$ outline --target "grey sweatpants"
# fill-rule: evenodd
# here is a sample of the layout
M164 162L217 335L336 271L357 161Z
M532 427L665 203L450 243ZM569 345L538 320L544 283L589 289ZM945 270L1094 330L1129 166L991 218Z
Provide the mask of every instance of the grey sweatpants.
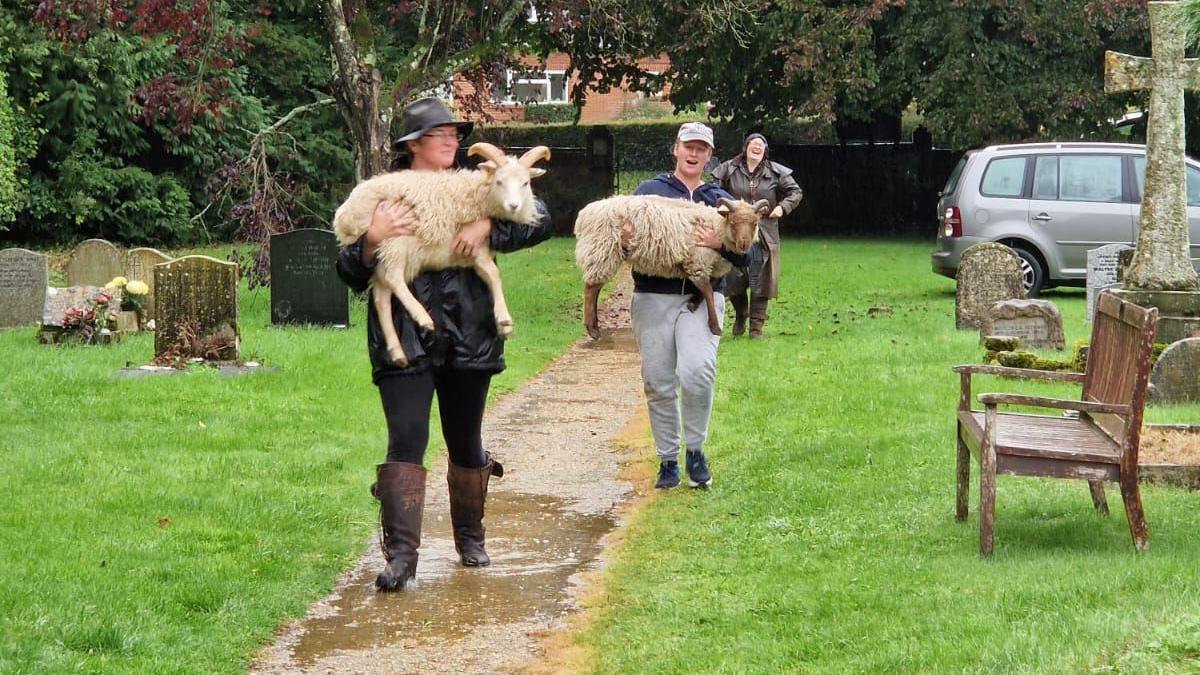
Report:
M720 338L710 333L703 303L692 313L685 307L690 296L634 292L631 304L631 321L641 357L641 370L652 431L660 461L676 461L680 450L680 429L682 416L683 441L688 451L701 451L707 436L715 382L717 349ZM714 293L717 315L723 323L725 298L719 293Z

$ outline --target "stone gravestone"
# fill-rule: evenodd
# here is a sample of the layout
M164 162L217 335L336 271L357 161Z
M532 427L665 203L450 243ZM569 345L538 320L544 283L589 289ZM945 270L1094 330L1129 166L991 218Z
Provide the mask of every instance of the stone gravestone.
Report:
M149 291L146 295L144 316L147 321L154 319L155 279L154 267L162 263L172 261L171 257L153 248L136 248L129 251L126 256L125 277L130 281L139 280L144 282L149 286Z
M102 286L75 286L63 288L47 288L44 307L42 314L41 322L43 327L62 328L67 310L72 307L83 309L101 292L108 294L111 299L110 308L119 307L121 300L121 289L106 289Z
M48 261L46 256L23 249L11 248L0 250L0 328L10 327L37 323L41 316L48 284Z
M92 239L80 243L73 252L67 266L66 272L67 286L103 286L116 277L124 275L124 260L116 247L107 241L100 239Z
M272 235L270 245L271 285L271 314L273 324L305 324L346 325L348 321L348 289L336 274L337 241L333 231L318 229L301 229L290 232Z
M1150 400L1155 403L1187 403L1200 401L1200 338L1185 338L1169 345L1162 353L1153 367L1150 377Z
M1019 338L1021 347L1063 350L1065 346L1061 315L1057 307L1049 301L1024 299L1000 301L994 304L985 315L981 324L981 340L987 336L1005 336Z
M956 277L956 327L960 329L969 328L979 328L987 311L996 303L1003 300L1024 299L1024 291L1019 257L1008 247L994 242L974 245L965 250L961 258Z
M200 341L209 340L221 334L231 334L231 338L219 350L218 360L234 360L238 359L237 312L238 265L194 254L155 266L155 313L156 317L155 348L156 356L162 356L180 342L181 332L194 333L191 337Z
M1121 251L1131 251L1133 247L1123 244L1110 244L1087 251L1087 271L1086 290L1087 302L1085 319L1090 322L1094 314L1095 303L1101 290L1111 287L1119 282L1119 263Z

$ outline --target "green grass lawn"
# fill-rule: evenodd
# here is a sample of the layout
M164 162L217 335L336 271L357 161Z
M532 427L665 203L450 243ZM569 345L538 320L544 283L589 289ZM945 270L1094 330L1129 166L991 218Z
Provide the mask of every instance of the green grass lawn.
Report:
M239 672L280 621L302 614L361 553L376 525L376 508L367 490L386 447L386 430L366 355L363 302L352 303L352 329L269 328L269 290L244 291L240 298L243 355L280 367L278 372L223 379L208 371L163 378L118 381L112 376L122 365L147 363L153 355L153 336L140 334L115 347L59 347L35 345L33 328L1 331L0 432L0 673L132 672L136 673ZM581 335L578 307L581 290L569 240L555 240L533 249L500 257L508 299L517 323L516 335L506 348L509 369L495 380L493 394L509 390L531 376ZM227 258L228 248L204 252Z
M929 243L805 239L784 241L782 297L773 304L764 342L725 338L721 346L717 394L708 448L715 484L707 493L681 489L660 495L635 517L596 603L595 619L577 641L592 649L597 672L1088 672L1200 672L1200 494L1164 487L1143 488L1152 548L1144 555L1134 555L1118 492L1108 488L1112 517L1095 515L1085 483L1001 476L998 480L995 557L984 561L978 556L977 471L973 471L970 520L954 522L954 416L959 380L949 367L982 359L976 333L954 330L954 283L929 272ZM1062 309L1068 344L1088 334L1081 288L1046 293ZM1077 396L1071 386L1034 386L983 378L974 392L1020 390ZM1200 408L1150 409L1148 420L1199 422ZM869 306L890 305L893 315L867 319Z

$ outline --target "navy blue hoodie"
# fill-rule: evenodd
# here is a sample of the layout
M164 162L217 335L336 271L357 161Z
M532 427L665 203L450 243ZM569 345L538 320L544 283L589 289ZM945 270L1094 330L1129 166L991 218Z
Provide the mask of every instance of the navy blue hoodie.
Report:
M719 199L735 199L732 195L714 183L703 183L694 190L690 190L671 173L664 173L639 185L633 195L650 195L687 200L715 207ZM691 282L652 276L634 272L635 291L656 293L689 295L698 294L698 290ZM719 254L736 267L744 267L747 263L747 256L721 249ZM724 277L712 281L714 292L724 292Z

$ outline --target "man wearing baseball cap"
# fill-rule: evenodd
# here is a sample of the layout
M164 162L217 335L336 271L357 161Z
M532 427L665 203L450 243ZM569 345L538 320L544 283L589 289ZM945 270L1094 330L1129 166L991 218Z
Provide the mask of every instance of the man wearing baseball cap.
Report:
M678 459L682 436L690 487L707 487L712 481L703 449L711 412L719 337L711 334L705 313L687 309L688 300L699 291L690 281L645 275L634 272L635 289L631 305L631 319L642 362L642 374L652 430L660 463L656 489L675 488L680 482ZM674 170L642 183L634 195L655 195L686 200L716 206L719 198L734 199L718 185L704 182L703 173L714 151L712 129L701 122L687 122L679 128L671 152L675 162ZM745 256L725 251L712 230L705 229L697 231L697 244L716 249L735 265L745 265ZM723 279L712 279L718 317L724 317Z

